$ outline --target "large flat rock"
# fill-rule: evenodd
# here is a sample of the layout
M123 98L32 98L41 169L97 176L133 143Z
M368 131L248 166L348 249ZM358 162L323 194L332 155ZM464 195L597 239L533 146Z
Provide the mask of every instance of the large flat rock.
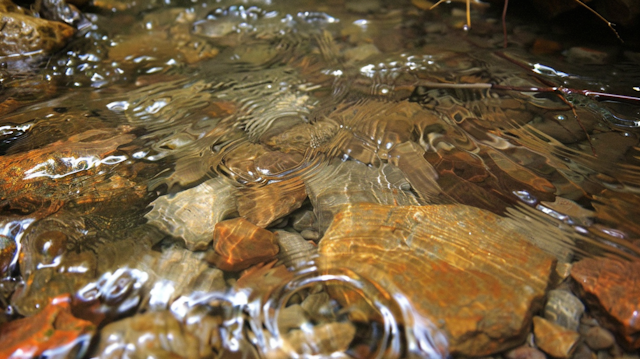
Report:
M579 292L590 308L594 311L601 323L617 333L624 345L630 350L640 349L640 261L628 262L605 258L586 258L577 263L572 267L571 276L579 285Z
M348 204L336 215L320 243L319 252L324 255L345 256L348 260L334 262L356 269L363 264L379 267L409 299L419 314L426 316L448 336L451 355L485 356L508 348L522 342L530 327L532 312L541 306L555 262L552 257L530 243L520 234L502 227L501 218L490 212L462 205L412 206L390 206L368 203Z

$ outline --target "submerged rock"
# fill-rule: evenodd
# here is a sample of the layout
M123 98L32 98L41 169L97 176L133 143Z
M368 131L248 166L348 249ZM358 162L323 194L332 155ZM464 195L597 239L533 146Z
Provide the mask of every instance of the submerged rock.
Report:
M295 353L306 355L321 355L325 356L335 352L344 352L348 347L355 335L356 329L352 323L348 322L334 322L313 326L310 331L304 330L294 330L285 335L287 343Z
M9 210L30 213L48 206L54 212L65 203L72 202L79 204L104 203L114 196L123 197L131 201L143 198L147 189L117 174L117 166L126 160L127 156L118 150L119 146L131 141L135 136L123 132L130 130L127 125L117 129L108 129L90 130L70 137L65 141L58 141L34 150L0 157L0 173L5 174L0 180L0 205Z
M310 200L314 208L317 220L317 226L320 232L324 232L331 222L333 218L341 209L343 204L372 203L388 205L416 205L420 202L411 192L403 190L408 183L401 171L394 165L383 164L378 169L356 161L343 161L335 160L328 165L310 174L305 180Z
M0 56L19 55L31 55L35 53L54 51L62 47L66 42L70 38L74 35L76 31L73 27L61 22L47 20L28 15L24 10L14 5L8 0L3 0L0 5L4 11L0 11L0 49Z
M250 222L265 229L275 221L289 214L300 207L307 197L305 189L304 183L300 177L294 177L282 181L269 183L267 185L255 187L253 186L240 189L240 195L238 198L238 211L239 215L245 218Z
M196 293L222 292L226 287L222 271L216 268L210 267L204 258L205 252L193 252L175 245L168 248L164 248L162 254L157 256L151 253L137 266L150 275L150 279L145 285L148 295L148 303L143 303L143 307L155 310L169 309L172 303L180 297L187 297Z
M532 312L540 308L555 262L553 258L531 244L519 233L503 228L499 217L489 212L461 205L415 206L394 207L368 203L348 204L337 214L319 245L319 252L324 255L346 259L343 265L357 270L359 264L373 265L388 274L388 279L381 278L380 282L391 280L409 299L417 312L427 317L447 335L451 355L482 356L498 352L522 342L529 329Z
M232 214L236 212L236 190L232 183L221 176L209 180L197 186L172 195L167 195L160 197L150 204L154 207L145 215L150 224L171 235L183 239L189 250L205 250L212 241L211 234L216 224Z
M576 349L580 339L580 335L576 331L567 329L559 325L549 321L541 317L537 316L533 318L534 328L534 333L536 344L545 352L555 358L570 358Z
M91 322L76 318L71 312L70 297L67 295L54 298L39 314L0 325L0 357L6 358L59 357L82 357L89 345L90 340L96 328Z
M272 259L278 254L279 250L275 236L272 232L261 228L254 225L243 218L238 218L224 221L217 223L213 232L214 245L214 253L207 259L223 270L236 271L248 268L252 265Z
M147 230L146 233L125 233L118 231L111 237L104 237L99 234L87 234L95 231L95 227L88 225L88 219L71 212L60 212L41 220L37 221L29 226L21 237L21 251L19 260L20 272L24 280L17 288L11 298L11 304L21 315L32 315L40 311L53 298L64 293L75 293L104 273L111 271L125 264L133 258L138 258L150 249L157 239L157 232Z
M552 322L570 330L577 331L581 317L584 312L584 306L580 300L568 291L560 290L551 290L548 294L544 312L544 318Z
M95 355L99 358L136 358L140 357L181 358L189 359L206 358L212 357L213 353L210 346L200 341L197 334L193 333L189 330L168 311L149 312L124 319L105 326L100 333L100 340Z
M640 295L640 262L626 262L605 258L586 258L573 265L570 276L578 283L579 292L603 326L615 332L621 340L621 344L631 350L640 349L640 321L637 316L640 311L640 303L638 299Z

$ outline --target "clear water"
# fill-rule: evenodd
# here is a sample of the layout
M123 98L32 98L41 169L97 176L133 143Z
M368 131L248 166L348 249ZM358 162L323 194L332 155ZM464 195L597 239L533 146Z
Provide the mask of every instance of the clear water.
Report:
M344 203L371 202L394 205L463 204L494 212L562 264L598 255L636 261L639 254L640 110L636 101L588 97L582 94L482 88L483 83L520 89L559 86L628 96L638 95L639 55L616 44L591 46L610 55L603 64L562 54L536 55L531 51L532 40L544 38L560 41L566 50L586 44L532 23L509 23L509 46L504 50L498 12L474 10L472 30L466 32L453 4L427 13L409 4L372 1L196 1L137 2L97 1L86 12L92 24L62 50L46 58L3 59L0 129L0 209L0 230L4 243L16 243L2 273L1 302L6 321L36 313L56 295L70 293L78 303L98 303L105 323L164 310L212 341L210 332L220 333L212 352L225 358L248 357L446 357L447 340L435 324L415 311L411 300L380 266L364 263L350 265L320 253L308 242L280 251L277 261L248 269L219 271L204 258L212 251L208 236L215 221L239 216L232 203L238 198L251 196L254 208L277 208L302 189L310 198L300 205L316 213L318 242ZM313 294L332 298L290 330L288 310ZM267 225L269 230L291 230L295 207ZM92 356L124 349L115 342L94 344L84 355ZM176 338L157 329L149 329L149 336ZM95 307L87 304L83 316L97 315ZM339 342L343 333L352 333L353 341ZM351 306L336 298L358 298ZM212 317L221 322L204 329ZM477 84L467 88L448 85Z

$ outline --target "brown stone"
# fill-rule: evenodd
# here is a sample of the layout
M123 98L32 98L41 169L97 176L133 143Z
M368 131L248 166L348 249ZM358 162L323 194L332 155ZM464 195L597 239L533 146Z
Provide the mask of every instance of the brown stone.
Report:
M106 170L125 158L117 151L117 147L132 140L134 135L118 133L129 129L125 127L120 129L98 130L91 130L70 137L65 141L58 141L35 150L0 157L0 173L4 173L0 181L0 205L7 209L24 213L31 213L45 206L54 208L48 212L53 212L59 209L61 201L75 200L79 203L96 202L103 202L111 197L104 194L116 195L121 190L126 193L133 189L137 190L140 198L147 188L140 189L132 182Z
M378 267L389 277L375 279L380 283L391 281L412 303L417 312L427 317L447 335L451 355L482 356L504 350L522 342L529 329L532 311L540 307L555 260L530 243L520 234L503 228L498 216L476 208L460 205L424 206L407 206L399 207L360 203L345 206L337 215L318 246L322 255L338 256L335 262L356 270L364 264Z
M211 358L213 354L210 346L205 342L201 341L197 334L189 330L168 311L161 311L157 312L149 312L131 317L109 324L102 329L97 350L98 358L143 358L150 357L195 359L200 358Z
M586 258L573 265L570 276L578 283L579 292L600 322L604 326L618 334L624 346L631 350L640 348L640 321L638 317L640 312L640 261L628 262L605 258Z
M247 268L252 265L272 259L279 251L275 235L271 232L256 226L243 218L237 218L220 222L216 224L213 232L214 248L214 253L207 258L218 267L223 270L236 271Z
M304 183L300 177L295 177L281 181L270 183L264 186L254 187L246 187L240 190L241 195L238 198L238 214L259 227L266 228L276 220L281 218L300 208L307 196Z
M70 298L67 294L53 299L41 312L33 316L6 323L0 326L0 357L7 358L19 358L44 356L67 357L80 357L78 350L86 349L89 341L95 330L94 325L90 322L74 317L71 313Z
M537 316L533 318L534 328L534 334L536 343L543 351L552 356L558 358L570 358L577 347L580 338L580 334L572 330L569 330L559 325L553 323L541 317Z
M48 52L61 48L71 36L75 35L75 29L64 23L42 19L16 12L12 13L3 13L0 13L0 27L2 30L0 33L0 56L15 55L27 55L37 52Z
M596 326L589 329L584 336L585 342L591 349L595 350L599 350L606 349L612 347L615 343L615 338L611 332L599 326Z
M535 348L531 347L525 345L514 349L507 352L502 356L507 359L546 359L545 354L539 350Z

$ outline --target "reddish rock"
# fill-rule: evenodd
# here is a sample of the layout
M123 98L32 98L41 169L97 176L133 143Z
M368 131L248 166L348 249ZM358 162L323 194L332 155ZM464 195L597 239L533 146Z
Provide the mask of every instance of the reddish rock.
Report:
M532 312L541 306L555 260L538 248L532 245L520 234L503 227L501 218L487 211L461 205L407 206L398 207L361 203L345 206L336 216L319 245L319 253L338 259L330 262L357 270L364 265L375 266L386 274L385 278L372 278L379 283L392 282L412 303L416 311L429 319L447 335L451 355L484 356L507 349L522 342L530 327Z
M252 223L263 228L269 226L272 222L289 214L295 210L300 208L307 196L304 183L300 177L294 177L283 181L270 183L268 185L257 187L246 187L240 190L242 195L238 197L238 213Z
M535 348L527 346L523 346L516 348L505 353L503 357L507 359L546 359L545 354L539 350Z
M76 318L71 314L70 297L66 295L54 298L40 313L33 316L6 323L0 326L0 357L5 358L13 357L21 358L41 356L70 357L80 357L83 350L86 350L89 341L95 330L94 326L91 322Z
M545 352L555 358L570 358L577 347L580 338L580 334L572 330L567 329L561 326L537 316L533 318L534 328L534 333L536 344Z
M622 340L622 344L630 350L640 349L640 300L640 261L628 262L605 258L586 258L577 263L572 267L571 276L578 284L579 292L602 324L616 333Z
M245 269L252 265L272 259L279 251L275 235L271 232L256 226L243 218L237 218L220 222L216 224L213 232L214 248L214 253L206 258L219 268L224 270L235 271Z

